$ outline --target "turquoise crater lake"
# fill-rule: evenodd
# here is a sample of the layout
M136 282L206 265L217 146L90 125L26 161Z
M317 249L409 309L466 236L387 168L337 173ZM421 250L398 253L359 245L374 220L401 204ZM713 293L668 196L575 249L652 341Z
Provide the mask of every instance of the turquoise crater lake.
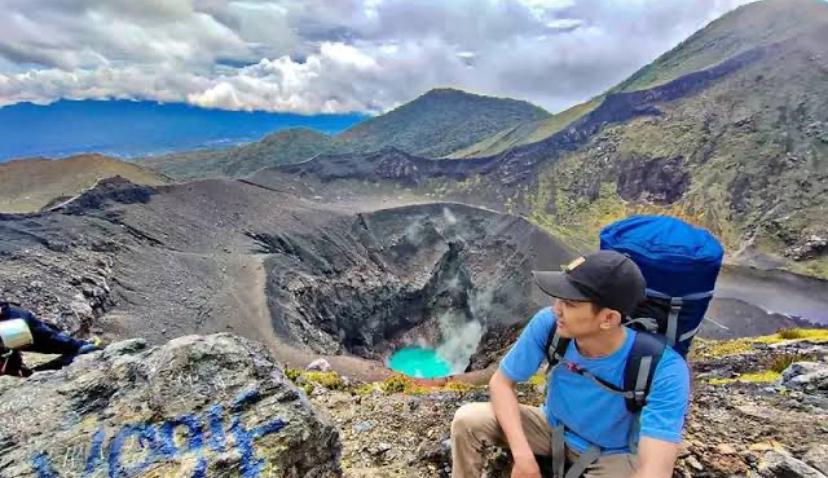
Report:
M451 368L450 364L441 358L437 353L435 349L419 347L412 347L398 350L389 358L389 368L396 371L415 378L436 378L445 377L451 374Z

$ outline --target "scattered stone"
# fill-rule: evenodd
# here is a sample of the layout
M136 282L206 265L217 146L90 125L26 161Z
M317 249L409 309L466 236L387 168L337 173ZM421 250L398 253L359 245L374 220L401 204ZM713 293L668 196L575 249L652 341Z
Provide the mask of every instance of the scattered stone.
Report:
M826 478L824 474L803 462L793 457L789 453L775 450L772 450L765 453L758 467L757 472L753 473L752 477L774 478L778 477L791 478Z
M804 454L803 459L804 462L812 466L822 472L823 474L828 475L828 444L817 444L813 446Z
M788 388L803 389L810 391L815 390L824 390L828 391L828 364L816 362L797 362L792 364L783 372L782 379L782 384Z
M702 464L692 455L691 455L686 458L685 457L685 462L693 469L697 471L702 471L704 468Z
M327 372L331 370L331 366L329 362L323 358L320 358L313 361L307 365L306 370L310 371L314 371Z
M377 445L374 452L375 455L380 455L385 453L390 450L391 450L392 446L390 444L383 442L381 442L377 444Z
M357 433L363 433L371 431L374 427L373 423L369 421L363 421L354 425L354 431Z

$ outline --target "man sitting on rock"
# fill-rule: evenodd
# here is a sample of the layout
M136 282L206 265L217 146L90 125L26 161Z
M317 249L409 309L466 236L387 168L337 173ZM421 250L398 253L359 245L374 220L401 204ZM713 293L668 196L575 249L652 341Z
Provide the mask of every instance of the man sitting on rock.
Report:
M689 374L684 360L671 347L666 347L656 367L646 403L638 416L627 410L624 396L610 392L592 378L597 377L620 388L624 383L625 365L637 332L621 325L622 318L630 314L645 296L645 281L637 265L624 255L613 251L601 251L573 261L563 272L535 272L535 279L541 290L555 298L554 306L540 311L532 318L489 382L491 403L468 403L457 411L451 426L453 478L479 478L484 467L483 448L492 444L509 446L514 462L511 477L542 477L535 455L551 456L554 462L577 464L581 458L586 477L670 477L677 457L689 395ZM546 356L547 341L555 325L560 337L571 338L561 363L550 373L544 407L539 408L518 403L514 385L527 380L536 372ZM581 471L574 465L565 477L578 476ZM563 477L563 464L552 474Z
M37 319L34 313L21 307L14 303L0 300L0 322L8 322L20 319L25 323L27 344L21 346L9 344L10 338L0 335L0 375L11 375L21 377L28 377L35 371L59 369L69 364L79 355L100 350L99 344L75 339L62 332L55 326ZM61 356L56 359L31 369L23 363L21 351L33 352L45 354L58 354Z

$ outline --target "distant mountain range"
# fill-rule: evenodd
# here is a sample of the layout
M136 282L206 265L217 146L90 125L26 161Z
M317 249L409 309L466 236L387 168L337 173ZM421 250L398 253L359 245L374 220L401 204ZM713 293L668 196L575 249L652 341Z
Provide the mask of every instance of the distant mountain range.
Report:
M477 95L450 88L433 89L408 103L382 115L364 121L335 136L328 136L304 128L277 132L257 142L223 150L207 150L165 155L147 159L142 164L179 178L210 177L235 177L247 175L261 168L304 161L318 154L372 152L391 147L413 154L434 158L443 157L470 146L501 131L525 123L541 122L551 115L539 107L523 101Z
M37 156L60 157L81 153L94 152L123 157L132 157L202 148L226 148L240 143L258 140L275 130L294 127L310 128L325 133L337 133L367 118L361 114L304 116L296 114L230 111L201 108L183 104L161 104L156 102L119 100L106 101L90 100L78 101L62 100L48 105L23 103L0 108L0 162L14 158Z

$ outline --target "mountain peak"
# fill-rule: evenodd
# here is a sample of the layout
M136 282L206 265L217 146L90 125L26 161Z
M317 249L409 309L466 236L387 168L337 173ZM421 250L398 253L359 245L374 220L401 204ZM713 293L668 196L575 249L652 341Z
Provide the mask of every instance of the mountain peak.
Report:
M797 41L815 34L823 39L828 25L828 2L821 0L764 0L741 6L715 20L648 65L639 70L627 80L610 91L614 92L642 90L663 84L686 74L708 68L746 51L789 41Z
M341 134L339 138L348 152L367 152L380 150L387 146L394 146L408 153L429 157L443 157L477 142L504 129L512 127L527 121L534 121L550 117L546 111L525 101L480 95L453 88L435 88L384 114L359 124Z

